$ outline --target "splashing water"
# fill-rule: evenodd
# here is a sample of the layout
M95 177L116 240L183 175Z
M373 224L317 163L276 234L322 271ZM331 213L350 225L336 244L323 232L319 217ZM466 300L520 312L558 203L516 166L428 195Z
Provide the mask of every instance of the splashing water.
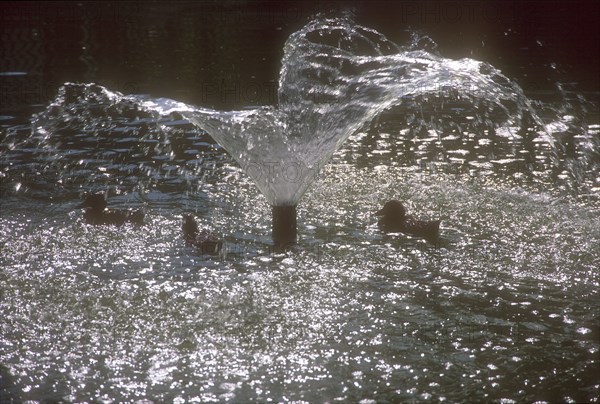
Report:
M77 185L114 185L127 189L143 188L152 183L168 182L181 192L193 185L195 179L203 183L209 170L204 164L214 164L214 152L200 145L202 151L192 163L189 159L198 144L209 145L211 136L232 156L272 206L296 205L326 163L348 138L390 111L399 111L403 118L403 128L428 128L430 132L466 134L463 122L476 123L474 130L484 136L521 138L530 159L498 159L485 162L475 161L467 163L471 167L517 164L530 171L557 168L553 178L568 177L573 180L569 187L585 183L587 188L595 186L587 171L597 163L597 156L586 152L582 165L559 163L556 131L561 132L561 120L543 116L551 124L544 124L519 86L488 63L470 59L450 60L421 49L423 40L416 37L407 46L399 46L374 30L357 25L346 18L317 18L289 37L285 45L278 90L279 104L238 111L219 111L189 105L169 99L135 95L124 95L95 84L64 84L53 104L32 119L33 130L19 147L7 143L8 150L19 150L26 155L43 156L36 172L51 176L60 184L67 184L73 179ZM30 188L29 172L19 173L17 168L8 174L22 191ZM517 135L517 126L533 128L530 133ZM594 150L593 139L586 135L587 149ZM546 157L533 156L537 145ZM73 190L64 186L61 196ZM480 143L490 142L486 139L474 139ZM103 150L98 151L97 144L103 144ZM111 167L117 168L112 178Z
M462 100L482 108L479 113L485 116L495 115L496 119L516 121L523 110L529 110L535 116L522 90L491 65L471 59L450 60L419 50L403 49L374 30L357 25L345 18L325 19L319 17L291 36L285 45L278 91L279 103L276 107L263 107L251 110L224 112L195 107L167 99L149 99L138 96L124 97L108 92L107 97L141 104L145 109L167 115L176 112L206 131L235 158L272 205L296 205L320 169L347 138L389 107L418 101L418 108L424 109L428 102L445 91L451 91Z

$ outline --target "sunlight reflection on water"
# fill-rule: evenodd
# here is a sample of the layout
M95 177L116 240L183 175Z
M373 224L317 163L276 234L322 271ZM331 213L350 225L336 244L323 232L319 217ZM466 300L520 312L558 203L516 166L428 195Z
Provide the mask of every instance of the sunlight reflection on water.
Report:
M233 254L206 258L183 245L179 216L150 211L144 227L101 228L84 225L79 215L71 215L72 205L54 207L48 215L19 206L19 197L2 201L11 213L2 215L2 295L4 362L21 361L16 373L25 391L40 397L52 393L75 400L103 397L170 399L237 400L292 397L307 400L327 398L359 399L368 390L374 399L443 397L532 398L530 387L555 386L556 391L569 392L567 381L593 389L590 376L597 365L592 354L598 351L595 319L597 290L598 223L592 209L556 198L497 186L490 189L485 183L460 181L451 176L409 175L396 168L363 169L333 165L308 194L299 216L306 215L309 226L299 224L301 241L296 249L276 254L260 242L240 241L229 235L238 232L268 235L268 205L254 203L259 197L250 183L239 175L223 188L206 191L228 195L229 208L215 208L214 218L205 221L221 231ZM407 237L382 235L373 226L372 214L383 201L399 195L409 201L416 215L442 217L446 242L437 248ZM240 216L234 219L218 209L236 209Z

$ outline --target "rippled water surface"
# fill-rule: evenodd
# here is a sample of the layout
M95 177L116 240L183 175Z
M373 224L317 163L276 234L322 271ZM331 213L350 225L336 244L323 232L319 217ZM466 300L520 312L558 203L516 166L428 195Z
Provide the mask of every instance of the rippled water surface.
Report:
M600 394L600 278L600 156L597 106L590 104L585 124L570 116L540 115L554 130L550 142L545 128L479 125L470 109L452 101L452 108L417 117L414 109L387 110L377 121L353 134L321 171L298 205L298 244L284 251L272 246L270 204L236 162L205 132L176 115L154 116L125 101L89 97L48 108L28 122L3 125L1 142L0 283L0 365L3 392L26 400L57 401L251 402L295 402L502 401L597 401ZM411 215L442 220L440 245L398 234L383 234L376 225L375 213L388 199L404 200ZM110 207L145 209L144 226L102 227L85 224L79 204L82 192L108 190ZM191 212L225 241L220 255L204 255L185 244L181 232L182 214ZM100 85L87 88L102 93Z
M215 175L228 180L204 189L202 198L188 193L149 192L145 199L149 211L144 227L94 227L83 223L76 201L39 201L25 195L3 196L0 228L2 239L2 361L9 366L25 397L81 401L94 399L211 400L359 400L436 399L591 400L598 396L598 266L600 230L598 207L567 198L475 178L381 166L362 167L334 162L325 170L300 206L298 247L278 253L269 246L269 206L245 176L224 164ZM444 241L438 248L401 236L379 234L372 212L391 197L406 199L416 215L442 218ZM226 237L226 252L220 257L206 257L185 246L180 231L181 211L211 212L200 221ZM114 205L141 206L136 196L114 197Z

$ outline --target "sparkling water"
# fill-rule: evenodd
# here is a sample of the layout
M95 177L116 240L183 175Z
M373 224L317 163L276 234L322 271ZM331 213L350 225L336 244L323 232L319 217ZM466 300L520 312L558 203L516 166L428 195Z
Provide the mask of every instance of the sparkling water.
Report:
M422 37L398 47L376 32L343 19L317 19L290 37L284 48L278 105L226 113L139 95L124 95L94 84L65 83L55 101L28 123L2 127L0 189L0 377L15 382L4 391L34 401L277 402L519 401L592 401L598 398L600 207L598 123L571 103L544 105L528 101L515 83L488 64L470 59L450 60L422 49ZM380 233L373 213L391 198L403 200L410 214L427 219L441 219L442 242L436 247L408 236ZM102 227L84 224L79 206L81 193L109 190L109 207L146 209L145 226ZM269 205L298 203L298 242L295 248L282 252L271 248ZM224 250L220 256L207 256L185 245L181 232L181 215L192 211L201 225L224 238Z

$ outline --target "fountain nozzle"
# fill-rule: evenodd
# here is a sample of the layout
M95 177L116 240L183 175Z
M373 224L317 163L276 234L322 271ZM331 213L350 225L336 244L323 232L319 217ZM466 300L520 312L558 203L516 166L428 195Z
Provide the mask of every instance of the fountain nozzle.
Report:
M272 206L272 213L273 218L272 225L272 237L274 242L278 245L282 246L295 243L297 235L296 206Z

